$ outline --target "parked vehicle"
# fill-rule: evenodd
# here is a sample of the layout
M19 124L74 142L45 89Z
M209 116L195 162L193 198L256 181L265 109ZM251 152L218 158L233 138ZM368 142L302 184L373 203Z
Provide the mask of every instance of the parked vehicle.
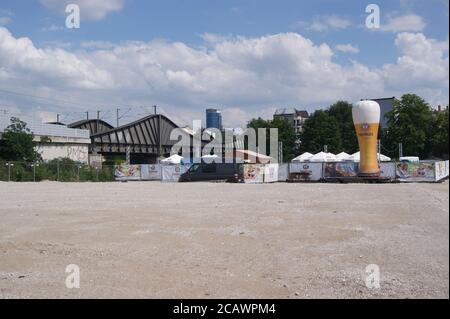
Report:
M188 171L181 175L179 181L182 182L207 181L223 181L237 183L244 181L243 174L243 168L242 164L232 163L205 163L203 162L194 164L190 167Z
M412 163L419 163L420 161L419 162L419 157L415 156L403 156L405 157L400 157L399 161L401 162Z

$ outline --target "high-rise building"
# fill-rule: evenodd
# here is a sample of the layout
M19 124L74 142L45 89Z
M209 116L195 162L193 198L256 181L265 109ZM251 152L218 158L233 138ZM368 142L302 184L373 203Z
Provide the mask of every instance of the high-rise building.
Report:
M222 115L219 109L206 109L206 128L215 128L221 130L222 128Z

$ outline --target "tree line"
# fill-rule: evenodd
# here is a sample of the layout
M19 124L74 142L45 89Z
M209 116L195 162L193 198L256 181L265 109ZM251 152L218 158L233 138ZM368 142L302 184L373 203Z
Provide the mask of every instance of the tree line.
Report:
M404 156L418 156L422 159L449 159L449 143L448 139L449 117L448 105L444 111L435 110L422 98L414 94L405 94L399 99L394 99L392 110L386 114L387 127L380 127L378 139L380 140L382 153L394 159L398 159L400 142L402 144ZM256 128L279 128L279 139L283 144L283 156L285 161L289 161L298 155L304 152L316 153L323 150L326 144L328 152L336 153L345 152L351 154L357 152L359 148L352 117L352 104L346 101L338 101L325 109L315 110L305 122L301 133L297 137L293 128L286 120L277 118L273 120L253 119L249 122L248 127Z
M418 156L422 159L449 159L449 114L448 105L444 111L436 111L422 98L414 94L405 94L399 99L394 100L392 110L386 114L387 127L380 127L378 138L381 142L382 153L393 158L398 158L398 144L402 143L404 156ZM318 153L326 144L328 152L339 153L343 151L350 154L358 151L358 143L352 117L352 104L345 101L338 101L326 109L316 110L305 122L301 133L297 136L294 129L288 121L281 118L276 118L272 120L265 120L261 118L252 119L247 126L253 128L258 132L257 128L278 128L279 139L282 143L283 157L284 161L289 161L303 152ZM34 162L42 160L40 154L34 150L35 143L33 135L24 122L17 118L11 118L11 124L3 132L0 141L0 160ZM266 149L270 152L270 144L267 139Z

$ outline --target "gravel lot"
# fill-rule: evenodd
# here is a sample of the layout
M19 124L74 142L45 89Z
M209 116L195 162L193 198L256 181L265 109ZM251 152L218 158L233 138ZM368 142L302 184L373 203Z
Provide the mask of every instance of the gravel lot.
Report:
M441 184L277 184L252 185L213 183L167 184L157 182L113 183L0 183L0 298L113 298L117 297L158 298L449 298L449 181ZM380 289L368 289L365 285L365 267L370 264L378 264L381 274ZM67 289L65 268L69 264L78 264L81 271L81 289Z

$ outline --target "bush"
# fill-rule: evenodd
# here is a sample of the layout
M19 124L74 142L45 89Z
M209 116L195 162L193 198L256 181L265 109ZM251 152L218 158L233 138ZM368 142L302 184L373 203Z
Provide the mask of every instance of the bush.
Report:
M70 160L66 158L57 159L47 162L36 163L36 167L33 167L33 163L17 162L11 162L15 165L10 167L10 180L18 182L49 181L72 182L108 182L115 181L114 172L114 166L104 166L100 169L93 168L87 165ZM8 162L0 162L0 181L9 181L9 169L7 165Z

